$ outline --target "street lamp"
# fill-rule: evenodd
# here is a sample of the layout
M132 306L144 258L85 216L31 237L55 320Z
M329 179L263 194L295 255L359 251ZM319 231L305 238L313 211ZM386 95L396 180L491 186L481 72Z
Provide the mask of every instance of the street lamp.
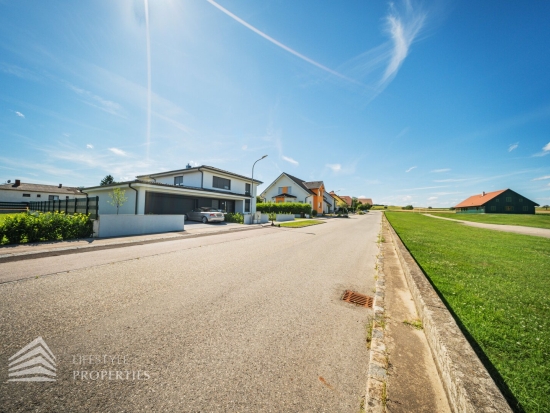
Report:
M251 189L250 193L251 197L251 206L250 210L251 218L251 224L253 224L253 215L252 211L253 195L253 183L254 167L257 162L267 157L269 155L264 155L259 159L254 162L252 169Z

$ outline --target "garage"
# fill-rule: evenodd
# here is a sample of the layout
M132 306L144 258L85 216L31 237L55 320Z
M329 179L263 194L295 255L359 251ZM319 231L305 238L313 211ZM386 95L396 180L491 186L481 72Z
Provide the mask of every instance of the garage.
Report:
M183 214L193 209L197 204L198 199L188 196L165 193L149 192L147 190L145 200L145 214Z

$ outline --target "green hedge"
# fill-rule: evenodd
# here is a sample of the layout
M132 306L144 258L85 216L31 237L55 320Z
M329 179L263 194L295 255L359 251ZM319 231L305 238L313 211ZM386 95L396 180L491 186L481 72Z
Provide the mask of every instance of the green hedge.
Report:
M54 241L90 237L93 233L93 223L87 214L81 214L67 215L63 212L46 213L22 214L6 218L0 225L0 243L17 244L24 242Z
M265 203L258 203L256 206L257 211L264 213L291 214L311 214L311 205L307 203L300 203L288 202L280 203L269 202Z
M228 213L226 214L225 215L225 222L236 223L244 224L244 215L240 213Z

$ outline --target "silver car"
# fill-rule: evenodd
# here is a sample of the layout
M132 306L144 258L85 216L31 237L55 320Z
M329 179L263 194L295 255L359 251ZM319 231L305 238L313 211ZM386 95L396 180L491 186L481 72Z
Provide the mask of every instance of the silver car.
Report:
M204 223L213 222L223 222L225 218L224 214L215 209L208 207L200 207L193 210L187 213L187 219L195 221L200 221Z

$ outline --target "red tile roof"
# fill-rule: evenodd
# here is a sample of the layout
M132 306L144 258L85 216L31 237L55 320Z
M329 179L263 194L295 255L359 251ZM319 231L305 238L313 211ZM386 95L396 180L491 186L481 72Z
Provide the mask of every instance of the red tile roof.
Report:
M481 206L506 191L507 189L503 190L495 191L492 192L475 195L468 198L454 207L457 208L472 207Z
M340 198L346 202L348 206L351 206L352 204L352 198L349 196L345 196L341 195L341 196L339 195Z
M371 198L358 198L358 201L362 203L363 204L367 204L367 203L371 205L373 205L373 202Z

